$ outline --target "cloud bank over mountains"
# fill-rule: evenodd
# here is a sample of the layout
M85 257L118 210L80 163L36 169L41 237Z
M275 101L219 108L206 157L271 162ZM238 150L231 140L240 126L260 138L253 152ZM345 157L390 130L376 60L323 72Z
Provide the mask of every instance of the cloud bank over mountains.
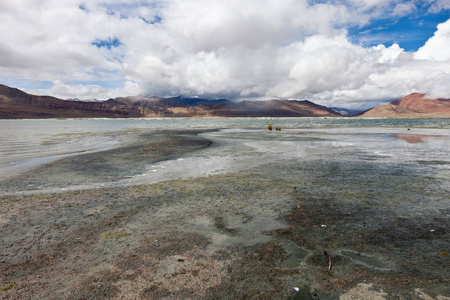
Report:
M369 39L380 22L395 24L400 18L420 21L422 16L447 13L450 8L450 0L402 1L376 0L352 0L318 1L296 0L159 0L151 1L17 0L0 2L0 82L37 94L47 94L61 98L100 99L141 94L164 96L178 95L238 99L270 99L278 97L288 99L309 99L322 105L349 107L368 107L414 92L423 92L435 97L450 97L450 19L445 18L418 49L407 51L402 48L402 41L369 45L361 41ZM360 33L360 39L351 34L355 28L369 28L368 32Z

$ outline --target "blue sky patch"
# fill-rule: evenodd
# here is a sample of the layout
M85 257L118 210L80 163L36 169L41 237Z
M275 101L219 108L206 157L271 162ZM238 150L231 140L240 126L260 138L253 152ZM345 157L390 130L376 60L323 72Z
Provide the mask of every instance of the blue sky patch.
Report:
M445 10L438 13L429 13L424 7L415 13L401 18L385 18L372 21L369 25L362 27L353 27L348 30L350 39L355 43L359 44L366 47L375 46L379 44L383 44L388 47L395 43L399 44L399 46L407 51L416 51L425 44L428 39L433 36L437 29L437 25L446 21L450 18L449 10Z
M143 17L141 18L145 23L150 24L157 24L162 22L162 18L158 15L153 16L153 19L147 19Z
M84 4L82 4L78 6L79 9L84 11L88 12L88 10Z
M118 38L109 38L108 40L104 40L98 39L91 43L93 45L98 46L96 47L101 48L103 47L108 49L115 48L121 45L123 45L122 44Z
M67 83L67 84L72 85L77 85L90 86L88 85L96 86L100 86L106 88L118 88L123 87L126 81L125 79L121 79L119 80L100 80L94 81L96 80L84 81L72 81Z
M22 89L50 89L54 84L53 82L49 81L42 81L23 79L19 78L9 77L0 76L0 83L11 87L19 87Z

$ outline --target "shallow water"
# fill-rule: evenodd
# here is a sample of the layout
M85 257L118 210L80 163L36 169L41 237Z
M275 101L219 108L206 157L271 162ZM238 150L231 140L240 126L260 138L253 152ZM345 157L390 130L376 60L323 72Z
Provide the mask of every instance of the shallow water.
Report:
M447 146L450 127L450 119L379 119L321 118L241 118L207 119L63 119L41 120L0 120L0 179L48 162L68 156L110 149L127 142L129 135L160 130L193 129L225 129L217 135L220 139L251 140L273 142L307 142L319 141L325 138L331 141L331 147L358 147L362 144L372 146L370 150L375 157L384 155L405 158L413 156L413 160L427 151L425 161L435 160L441 162L441 158L447 156L441 150ZM406 148L399 138L407 138L412 134L423 136L424 143L409 147L411 151L403 151L393 154L396 147ZM283 131L275 134L254 134L256 130L265 129L268 124L282 127ZM391 143L379 147L380 142L389 140L398 141ZM359 135L358 141L353 141L354 135ZM411 153L417 149L418 153Z
M8 276L0 286L15 285L9 292L14 295L30 295L30 284L49 298L93 298L100 293L110 293L118 298L150 298L247 299L257 295L280 299L337 299L344 293L350 293L354 299L362 298L359 288L363 282L366 292L380 291L394 299L415 297L419 295L448 296L448 253L450 200L450 132L447 120L245 119L176 120L84 120L44 120L39 129L29 129L40 121L26 121L12 131L35 130L33 143L27 144L21 135L9 136L11 148L21 143L22 151L4 153L3 158L13 157L16 165L23 165L23 156L41 161L24 166L29 171L0 181L0 224L3 241L0 261ZM282 132L266 130L268 122L276 125L282 124ZM36 273L45 278L38 284L26 276ZM55 160L54 153L67 157L40 165L43 160ZM333 266L331 271L323 251L331 257ZM75 127L53 128L54 124L71 124ZM22 264L22 260L31 256L30 264ZM188 131L157 131L182 128ZM72 280L74 271L82 281ZM49 154L35 149L53 149Z
M378 258L377 257L369 256L358 253L353 252L353 251L344 250L340 252L342 253L342 255L346 256L352 259L353 261L366 265L370 267L381 269L386 269L388 268L388 264L382 261Z

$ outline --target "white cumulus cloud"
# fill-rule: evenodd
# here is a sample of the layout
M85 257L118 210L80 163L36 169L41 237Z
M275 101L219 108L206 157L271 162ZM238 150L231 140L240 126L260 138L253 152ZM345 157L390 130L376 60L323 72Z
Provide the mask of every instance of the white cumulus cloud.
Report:
M434 35L425 44L425 45L418 50L414 56L418 59L427 59L432 60L445 61L450 59L450 19L445 22L438 25L437 30Z
M29 92L52 95L64 98L98 99L139 94L166 96L172 95L263 99L274 98L307 99L329 106L364 107L417 91L450 98L448 83L450 71L450 20L439 25L434 35L415 53L405 51L397 44L368 47L353 43L346 28L364 26L377 18L399 17L414 13L417 9L414 1L368 0L324 1L292 0L161 0L155 1L105 0L18 0L0 2L0 79L5 78L9 81L47 82L50 87L45 89L28 88ZM428 0L430 10L439 11L450 8L448 0Z

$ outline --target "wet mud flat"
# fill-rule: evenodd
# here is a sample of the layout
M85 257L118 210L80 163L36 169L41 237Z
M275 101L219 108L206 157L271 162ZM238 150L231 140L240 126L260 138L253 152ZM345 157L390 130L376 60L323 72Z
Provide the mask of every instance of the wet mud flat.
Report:
M175 159L183 155L209 146L212 142L197 136L197 131L181 131L175 131L143 133L124 135L124 142L122 146L109 150L67 157L31 170L24 175L5 179L0 181L0 190L5 193L12 192L19 192L29 190L43 190L51 188L60 188L77 185L107 182L112 182L128 178L144 173L148 165L162 161Z
M262 152L253 154L261 163L234 172L193 178L168 180L151 184L85 189L47 193L46 189L95 182L108 182L139 174L141 165L205 153L232 146L210 141L194 132L161 132L147 137L139 136L139 141L113 150L71 157L30 171L20 176L1 181L2 187L9 188L0 198L0 296L6 299L334 299L449 299L449 289L449 185L447 176L437 176L436 165L412 162L385 163L381 160L369 159L357 149L344 154L331 156L327 153L317 153L277 160L267 160ZM13 194L22 191L39 191L29 194Z

